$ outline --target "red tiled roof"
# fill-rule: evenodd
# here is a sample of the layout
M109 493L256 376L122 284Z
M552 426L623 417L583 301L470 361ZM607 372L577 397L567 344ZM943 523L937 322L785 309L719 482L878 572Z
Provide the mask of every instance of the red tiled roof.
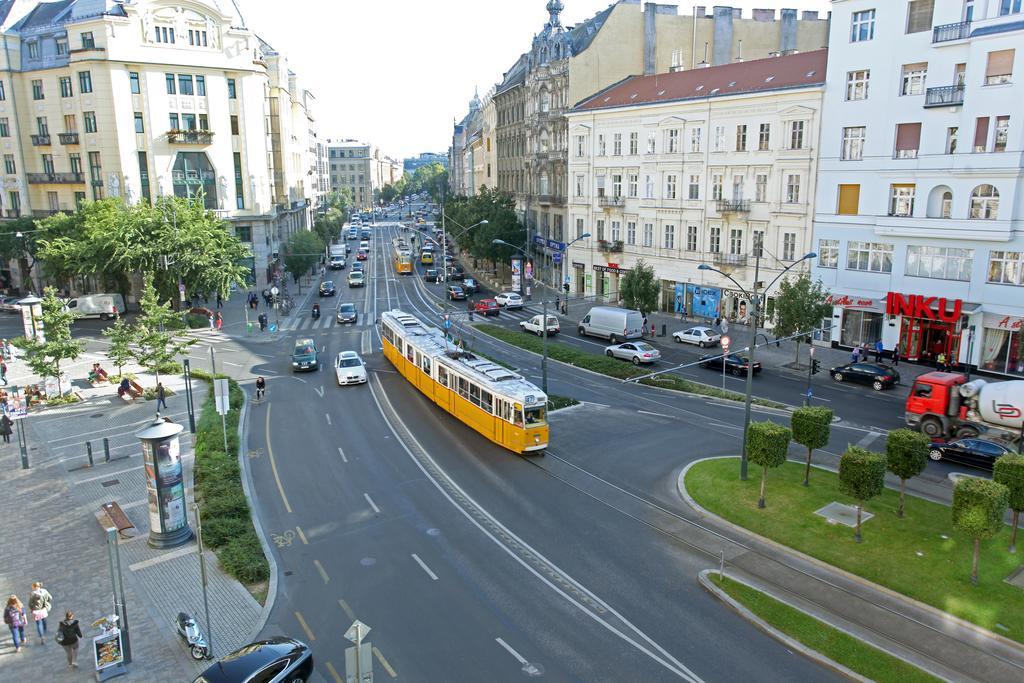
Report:
M807 52L697 69L643 76L632 76L584 100L575 107L572 111L584 111L676 101L822 85L825 81L828 49Z

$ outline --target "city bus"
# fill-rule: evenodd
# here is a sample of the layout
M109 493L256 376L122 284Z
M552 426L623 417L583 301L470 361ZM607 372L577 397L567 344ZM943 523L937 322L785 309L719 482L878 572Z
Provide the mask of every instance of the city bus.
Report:
M400 240L396 239L393 243L393 261L396 274L411 274L413 271L413 259L411 251Z
M549 427L546 419L547 397L540 389L521 376L488 360L454 347L441 330L427 325L414 316L397 309L382 313L380 323L385 357L412 385L442 409L489 440L516 453L538 453L546 449L549 439Z

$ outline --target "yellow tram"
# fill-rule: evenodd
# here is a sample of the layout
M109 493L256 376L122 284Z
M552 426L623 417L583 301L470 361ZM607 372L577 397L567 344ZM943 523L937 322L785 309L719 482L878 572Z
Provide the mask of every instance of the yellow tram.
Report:
M382 313L380 324L385 356L407 380L440 407L493 442L517 453L544 451L548 444L549 428L546 419L547 396L537 387L521 376L488 360L454 348L439 329L426 325L414 316L398 310Z
M399 240L395 240L393 244L393 261L396 274L411 274L413 271L413 263L411 251L407 248L400 245Z

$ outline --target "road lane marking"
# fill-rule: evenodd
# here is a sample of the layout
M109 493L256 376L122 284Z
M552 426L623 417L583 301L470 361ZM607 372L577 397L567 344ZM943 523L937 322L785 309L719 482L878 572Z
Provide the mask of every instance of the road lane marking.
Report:
M332 677L335 683L344 683L344 679L340 676L331 662L327 661L325 665Z
M325 584L329 583L330 579L324 568L319 560L314 559L313 562L321 576L322 579Z
M495 639L497 643L516 659L523 667L523 671L529 675L539 675L541 672L536 667L523 657L518 652L505 642L502 638L499 637Z
M324 398L324 388L322 385L318 388L313 389L319 394L320 398Z
M342 448L338 446L338 451L341 458L344 463L348 463L347 457L346 456Z
M385 658L377 647L373 645L372 651L391 678L397 678L397 673L395 670Z
M325 417L328 424L329 425L331 425L331 418L329 414L327 413L325 413Z
M425 563L417 554L413 553L411 556L428 575L432 580L437 581L438 577Z
M339 599L338 601L339 605L343 610L348 618L354 621L356 617L352 609L344 599Z
M300 625L304 631L308 639L312 641L316 641L316 637L299 611L295 611L294 614Z
M368 334L369 330L367 329L362 332L361 337L361 349L362 355L371 355L372 352L371 345L370 335Z
M297 526L295 527L301 542L305 545L308 545L308 541L301 527Z
M364 497L376 514L380 514L380 510L369 495L368 493L363 493Z
M660 413L650 411L642 410L638 410L637 413L653 416L669 419L674 419L672 416Z
M858 441L857 446L863 448L868 448L872 443L883 435L883 434L876 432L869 432L863 437Z
M267 407L265 425L265 438L267 446L267 451L276 485L287 512L292 514L292 509L286 495L276 466L276 462L273 453L270 436L270 420L272 404L268 403Z

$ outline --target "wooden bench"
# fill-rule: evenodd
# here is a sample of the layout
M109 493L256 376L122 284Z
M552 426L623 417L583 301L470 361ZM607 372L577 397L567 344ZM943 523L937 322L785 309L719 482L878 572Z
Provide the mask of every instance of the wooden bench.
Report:
M131 538L124 533L126 530L135 528L134 526L117 502L112 501L103 504L101 507L102 511L107 517L112 525L116 528L119 534L123 538Z

